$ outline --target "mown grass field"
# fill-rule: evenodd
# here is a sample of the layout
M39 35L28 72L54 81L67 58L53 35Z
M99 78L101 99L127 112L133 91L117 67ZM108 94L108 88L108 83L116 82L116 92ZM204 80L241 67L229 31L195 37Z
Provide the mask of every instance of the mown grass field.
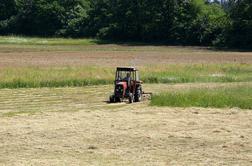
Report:
M251 107L252 71L252 53L226 50L216 50L212 48L154 45L127 43L109 43L93 39L57 39L18 37L0 37L0 161L0 165L213 165L251 165L252 147L251 125L252 117ZM141 78L144 82L144 91L155 93L151 101L145 100L141 103L127 104L129 103L108 104L107 101L113 90L114 71L117 66L135 66L140 70Z
M11 164L16 165L51 165L93 165L153 165L180 165L209 164L216 163L232 165L250 165L252 141L251 134L251 110L230 109L194 108L150 107L147 102L131 104L124 103L111 105L106 103L107 96L111 93L112 86L90 86L92 87L64 88L0 89L0 118L1 122L0 129L0 164L5 165ZM148 84L144 86L147 91L154 90L159 93L163 91L173 91L188 90L192 88L213 88L237 85L215 83L205 84Z

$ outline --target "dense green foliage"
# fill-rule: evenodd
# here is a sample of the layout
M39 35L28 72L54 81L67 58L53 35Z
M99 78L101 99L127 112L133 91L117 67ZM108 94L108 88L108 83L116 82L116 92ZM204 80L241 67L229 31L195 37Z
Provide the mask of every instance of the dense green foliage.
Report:
M251 85L246 85L248 86L239 86L234 88L208 89L190 89L192 90L181 92L183 91L175 92L169 92L156 95L155 94L152 98L151 105L158 106L162 106L185 107L210 107L223 108L228 107L226 108L236 107L244 109L252 109L252 89Z
M87 12L89 7L89 2L86 0L1 0L1 10L0 17L0 33L3 34L13 33L14 34L32 35L43 36L69 36L76 37L81 35L81 28L85 22L88 16Z
M252 0L241 0L239 1L231 0L230 9L230 15L232 22L231 26L229 28L228 26L227 35L227 43L229 46L236 47L252 48Z
M219 4L218 1L213 2L202 0L102 0L0 0L0 35L14 34L18 35L39 36L87 37L96 37L110 40L156 42L163 42L171 44L200 45L214 45L247 48L252 48L252 4L251 0L242 0L238 1L234 0L225 1L223 5Z

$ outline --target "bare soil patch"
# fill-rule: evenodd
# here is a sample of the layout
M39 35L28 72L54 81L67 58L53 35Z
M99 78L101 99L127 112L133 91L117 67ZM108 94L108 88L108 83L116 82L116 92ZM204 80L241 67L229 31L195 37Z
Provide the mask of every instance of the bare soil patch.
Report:
M128 65L133 66L140 66L152 64L171 64L188 63L192 64L203 63L241 63L252 64L252 52L238 52L216 51L209 50L205 48L191 47L180 47L158 46L127 46L109 45L81 46L76 47L64 46L45 47L34 48L30 46L25 46L17 48L11 45L0 45L0 67L32 66L40 66L44 67L57 66L72 66L81 65L124 66Z

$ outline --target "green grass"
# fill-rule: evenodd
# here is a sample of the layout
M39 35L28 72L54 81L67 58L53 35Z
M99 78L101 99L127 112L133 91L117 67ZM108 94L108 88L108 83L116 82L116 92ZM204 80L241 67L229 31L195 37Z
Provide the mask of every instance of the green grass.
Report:
M15 112L10 112L4 113L0 116L5 117L14 117L15 116L24 114L29 115L35 115L35 114L40 112L38 111L13 111Z
M49 87L78 87L90 85L99 85L112 84L114 77L114 68L108 67L86 66L84 67L61 67L41 68L37 67L13 68L4 68L0 69L0 88L26 88ZM252 65L230 64L225 65L176 65L154 66L147 66L139 68L142 80L146 83L183 83L206 82L252 82Z
M96 39L86 39L88 38L83 39L79 39L63 38L46 38L28 37L27 37L9 36L0 36L0 44L10 44L27 45L92 45L100 42L102 42Z
M252 81L252 65L248 64L214 64L210 65L202 64L197 64L195 65L179 65L157 66L151 66L143 68L142 76L145 82L150 83L178 83L209 82L247 82Z
M111 68L107 68L93 67L86 66L87 67L71 67L49 68L40 68L36 67L20 68L10 68L0 69L0 88L29 88L50 87L78 87L92 85L99 85L112 84L114 76L113 72Z
M153 106L161 106L184 107L203 107L226 108L232 108L237 107L243 109L252 109L252 85L247 85L249 86L240 86L231 88L203 89L193 89L185 91L183 91L167 92L155 95L152 97L151 104Z

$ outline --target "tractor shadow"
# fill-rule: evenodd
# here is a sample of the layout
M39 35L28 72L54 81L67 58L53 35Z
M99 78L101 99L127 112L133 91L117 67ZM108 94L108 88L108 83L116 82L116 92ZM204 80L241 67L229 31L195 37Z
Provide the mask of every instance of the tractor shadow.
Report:
M126 104L130 104L129 101L124 100L126 101L124 101L112 103L111 102L107 100L108 101L101 101L104 103L108 105L120 105L124 104L122 105Z

